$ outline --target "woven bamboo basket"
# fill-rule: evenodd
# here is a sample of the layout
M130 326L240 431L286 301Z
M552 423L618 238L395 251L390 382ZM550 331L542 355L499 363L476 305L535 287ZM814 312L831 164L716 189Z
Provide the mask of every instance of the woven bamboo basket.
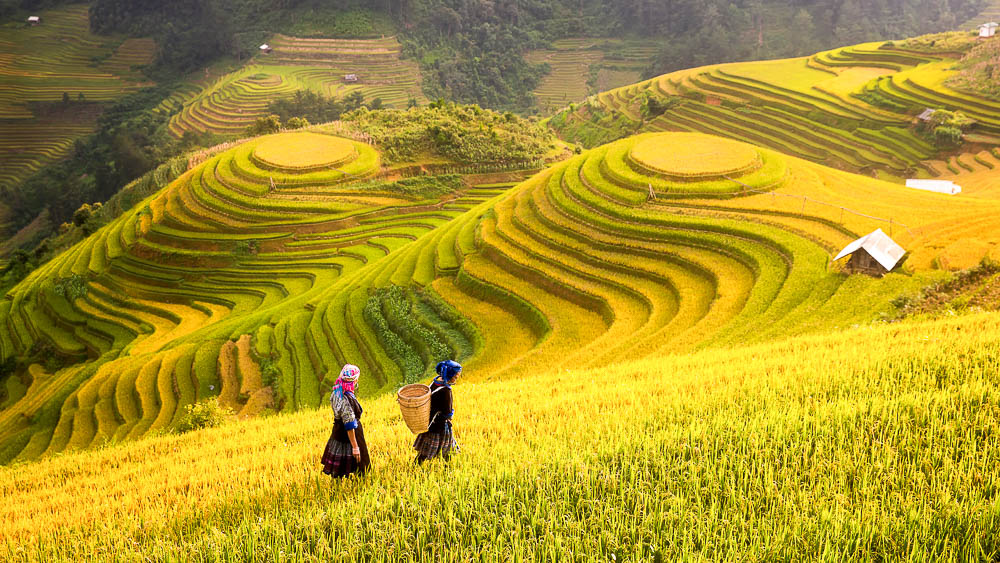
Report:
M422 384L410 384L401 388L397 393L397 401L400 406L402 417L408 428L415 434L420 434L428 431L431 402L431 395L429 386Z

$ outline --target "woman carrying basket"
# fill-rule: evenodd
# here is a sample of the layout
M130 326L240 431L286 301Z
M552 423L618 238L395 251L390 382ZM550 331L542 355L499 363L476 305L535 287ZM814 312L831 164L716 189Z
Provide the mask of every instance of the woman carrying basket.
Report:
M335 478L345 477L353 473L364 473L368 468L370 461L361 423L362 409L354 393L360 370L357 366L348 364L343 367L330 395L330 402L335 415L334 427L323 453L322 462L324 467L323 472Z
M446 360L437 364L436 368L437 376L430 387L431 395L430 423L427 431L417 436L413 447L418 453L416 460L418 464L440 455L447 461L453 451L459 451L459 447L453 436L451 421L454 412L453 407L451 385L455 383L462 370L462 365L452 360Z

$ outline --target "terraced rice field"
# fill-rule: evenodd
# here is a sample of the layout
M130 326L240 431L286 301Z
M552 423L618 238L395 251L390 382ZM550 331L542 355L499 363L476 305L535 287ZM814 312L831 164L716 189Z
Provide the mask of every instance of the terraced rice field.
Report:
M405 107L411 98L426 104L420 85L419 68L415 62L400 60L400 44L393 38L370 40L313 39L278 36L269 43L273 48L273 53L258 55L249 65L222 77L189 100L183 102L183 110L171 120L170 131L177 136L189 131L236 135L242 133L249 124L266 113L267 106L277 98L302 89L314 90L329 96L343 97L358 90L369 101L380 98L387 107ZM344 80L347 74L356 74L359 81L351 83Z
M978 29L979 25L989 22L1000 22L1000 0L991 0L981 13L960 25L957 29L966 30Z
M141 76L136 73L142 67L151 63L156 49L155 41L150 38L130 38L121 43L110 58L102 64L101 68L117 75L124 76L131 74L141 81Z
M594 108L628 120L636 131L691 131L723 136L775 149L784 153L845 170L860 172L895 181L912 177L932 177L942 174L938 148L913 131L916 114L926 108L958 110L977 120L974 137L962 149L971 155L993 147L1000 122L1000 105L944 86L957 53L922 53L887 44L871 43L823 52L806 58L717 65L677 72L591 97L575 111L556 115L557 126L584 139ZM675 104L664 114L651 119L642 119L641 102L647 94ZM873 105L861 98L866 95L880 97L898 109ZM591 130L601 129L596 122Z
M133 68L151 62L154 50L152 40L90 35L87 5L77 5L41 12L43 24L29 28L19 22L5 24L0 35L0 188L12 188L46 163L62 158L68 153L74 140L93 131L98 109L89 102L108 102L140 87L144 79ZM70 95L70 104L62 104L63 93ZM55 107L37 107L35 103L54 103ZM79 103L80 94L87 103ZM103 61L95 65L92 60Z
M544 76L535 92L537 107L547 115L572 103L581 101L591 94L624 86L638 81L642 71L656 55L657 45L647 42L607 39L576 38L553 41L553 49L531 51L525 56L529 62L550 64L551 72ZM592 72L597 80L592 80Z
M24 459L136 437L175 424L184 405L213 396L246 417L271 407L292 410L319 406L332 381L329 373L350 360L369 374L366 393L378 394L419 378L442 356L458 357L482 377L505 378L534 370L605 366L622 357L636 358L848 326L890 310L890 300L927 282L945 247L977 230L987 248L998 244L1000 202L917 192L791 158L771 150L695 133L647 134L588 151L518 184L475 185L438 197L403 196L370 181L379 171L379 152L367 144L330 137L321 129L254 139L215 156L22 282L0 306L0 359L21 356L40 346L73 365L49 374L40 365L10 380L0 416L3 459ZM841 274L829 259L843 244L878 227L891 231L911 252L906 275L893 273L880 280ZM65 290L75 278L87 286L82 294ZM851 208L875 210L858 216Z
M475 187L429 200L382 191L370 180L380 170L378 152L370 146L316 132L300 132L251 141L212 158L66 254L43 267L3 305L0 345L4 358L27 353L35 344L51 347L52 355L80 364L49 374L39 365L20 378L11 378L0 413L4 450L14 443L23 458L136 436L176 422L181 406L214 394L246 416L268 407L300 408L319 405L327 372L346 355L367 366L385 364L387 369L370 384L374 392L402 377L377 344L363 314L368 295L360 292L317 301L340 278L378 260L505 190L509 185ZM267 358L281 373L274 381L246 380L248 371ZM69 297L54 288L72 278L86 281L85 295ZM451 330L448 342L461 349L470 348L462 333ZM248 342L252 334L254 347L231 350L228 340ZM25 415L42 422L32 426ZM424 303L440 303L425 296Z

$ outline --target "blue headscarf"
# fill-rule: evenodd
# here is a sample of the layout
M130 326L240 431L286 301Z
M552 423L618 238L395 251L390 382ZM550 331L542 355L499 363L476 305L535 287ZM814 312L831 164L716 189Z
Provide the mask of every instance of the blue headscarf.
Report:
M445 360L438 363L435 369L438 375L434 378L434 383L442 385L450 389L451 387L450 381L461 372L462 367L459 363L452 360Z

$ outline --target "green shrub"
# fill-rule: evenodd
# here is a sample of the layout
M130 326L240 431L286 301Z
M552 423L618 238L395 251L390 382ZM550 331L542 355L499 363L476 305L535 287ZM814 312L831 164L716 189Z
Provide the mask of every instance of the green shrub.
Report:
M949 126L937 126L933 131L935 142L941 146L954 146L961 143L962 133L960 128Z
M366 323L371 327L376 335L381 346L385 349L389 356L401 369L406 383L416 382L424 370L424 364L417 352L392 330L382 311L382 301L380 293L386 290L380 290L368 298L363 310L363 315Z
M647 93L644 98L642 109L643 116L647 119L652 119L661 115L683 103L683 99L679 97L673 96L663 99L650 95Z
M259 251L259 241L252 239L248 240L243 240L239 241L235 244L234 251L235 254L242 257L246 257L256 255Z
M177 426L177 431L182 433L195 430L220 426L225 421L227 417L233 414L231 410L220 405L217 398L215 397L203 402L190 404L184 407L185 413L180 419Z
M268 115L257 118L254 123L248 126L245 133L249 136L253 136L277 133L282 127L279 116L275 114Z
M270 386L273 388L280 375L280 371L275 359L269 357L265 357L259 360L259 364L262 382L263 386Z
M53 285L53 290L56 295L63 297L72 302L87 295L88 291L87 281L84 277L74 274L68 277L59 278Z
M426 107L403 110L388 110L370 111L364 107L341 117L355 126L374 140L388 162L410 162L428 155L442 156L461 163L511 163L534 161L544 156L553 140L551 133L533 122L512 114L503 114L471 105L465 106L443 102L436 102Z
M407 196L422 198L435 198L461 189L466 186L460 174L443 174L439 175L417 176L392 182L376 181L354 185L353 189L361 191L384 191Z
M286 128L291 129L298 129L309 126L310 124L308 120L304 118L298 117L291 117L286 124Z

